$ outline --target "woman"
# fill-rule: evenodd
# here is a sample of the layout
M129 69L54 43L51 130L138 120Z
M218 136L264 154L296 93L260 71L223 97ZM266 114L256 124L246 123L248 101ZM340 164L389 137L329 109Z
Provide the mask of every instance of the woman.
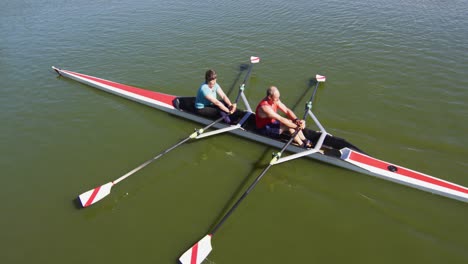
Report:
M195 102L195 110L197 114L213 119L223 116L226 123L231 123L228 115L233 114L236 110L236 104L232 104L228 97L225 94L222 89L217 83L217 76L214 70L211 69L205 72L205 82L201 84L200 88L198 90ZM216 99L219 94L220 100Z

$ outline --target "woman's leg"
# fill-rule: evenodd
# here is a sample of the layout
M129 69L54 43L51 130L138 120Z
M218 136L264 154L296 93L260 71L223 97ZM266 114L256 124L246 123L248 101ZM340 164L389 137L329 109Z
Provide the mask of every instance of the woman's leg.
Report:
M219 117L223 117L225 122L229 124L231 121L228 114L226 113L225 113L218 108L214 106L208 106L201 109L196 109L195 112L199 115L212 119L218 119Z

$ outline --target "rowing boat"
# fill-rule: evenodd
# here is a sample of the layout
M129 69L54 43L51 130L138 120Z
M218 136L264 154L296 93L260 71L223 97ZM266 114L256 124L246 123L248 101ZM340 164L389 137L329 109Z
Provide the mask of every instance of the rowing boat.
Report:
M320 129L319 131L305 129L304 133L307 138L313 142L314 149L307 149L294 145L289 145L286 150L294 154L278 159L277 163L283 162L297 158L305 157L361 173L373 176L443 196L468 203L468 188L445 180L441 179L372 157L357 147L345 140L328 134L310 109L309 114ZM196 115L193 108L194 97L182 97L143 89L75 72L51 67L60 75L90 86L149 106L176 116L188 119L205 125L213 123L212 120ZM195 138L201 138L224 132L228 132L238 136L277 148L283 148L285 139L273 139L256 133L254 129L255 123L254 115L244 94L240 92L247 110L237 110L230 124L222 123L216 123L212 126L215 130L200 135Z

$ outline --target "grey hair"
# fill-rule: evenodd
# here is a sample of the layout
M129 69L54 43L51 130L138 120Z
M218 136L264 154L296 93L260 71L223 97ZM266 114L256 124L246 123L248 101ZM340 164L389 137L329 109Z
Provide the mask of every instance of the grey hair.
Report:
M273 86L271 86L267 89L266 94L267 96L271 96L277 91L278 91L277 87Z

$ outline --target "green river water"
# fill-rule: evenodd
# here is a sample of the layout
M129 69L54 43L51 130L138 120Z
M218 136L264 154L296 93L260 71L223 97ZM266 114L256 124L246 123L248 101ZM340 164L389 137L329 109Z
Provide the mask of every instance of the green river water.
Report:
M208 67L216 69L220 85L234 97L245 73L241 68L253 54L262 58L254 68L245 93L253 107L263 96L268 85L277 85L282 93L282 100L300 115L311 91L309 81L317 74L327 75L327 82L318 89L313 111L330 134L345 138L375 157L463 185L468 187L468 36L468 1L405 0L387 1L380 0L202 1L177 0L171 1L111 1L24 0L4 2L0 11L0 117L1 123L0 262L9 264L36 263L58 264L109 263L176 263L182 253L203 237L268 163L275 149L226 134L185 144L114 187L108 197L89 208L78 209L73 200L83 192L117 178L186 137L199 125L57 76L50 68L55 66L147 89L178 95L194 95ZM213 238L213 250L205 263L390 263L468 263L468 204L314 161L301 159L272 167L260 182Z

